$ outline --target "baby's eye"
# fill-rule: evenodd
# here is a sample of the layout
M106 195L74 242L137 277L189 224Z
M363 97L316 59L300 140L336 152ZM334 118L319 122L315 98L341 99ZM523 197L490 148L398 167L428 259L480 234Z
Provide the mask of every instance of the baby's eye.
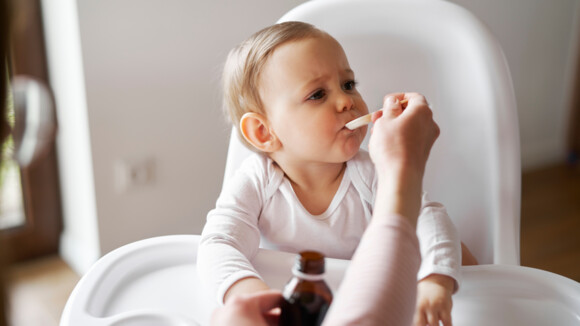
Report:
M324 97L325 95L325 91L323 90L318 90L309 97L308 100L318 100Z
M349 80L351 81L347 81L343 86L343 90L350 91L350 90L354 90L356 88L357 82L353 80Z

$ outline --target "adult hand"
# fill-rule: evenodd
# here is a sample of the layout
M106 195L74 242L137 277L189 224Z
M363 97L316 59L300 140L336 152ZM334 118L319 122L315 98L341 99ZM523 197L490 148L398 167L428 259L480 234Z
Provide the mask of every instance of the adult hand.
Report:
M212 317L211 324L217 326L217 325L224 326L232 325L247 326L257 326L278 325L279 309L283 299L281 292L277 290L268 290L249 294L243 294L237 295L228 300L224 306L218 308L213 312Z
M426 100L422 95L415 93L399 93L384 97L384 109L374 113L371 120L374 122L373 131L369 144L370 155L376 166L389 166L400 165L423 171L432 146L439 134L439 129L432 116L432 112ZM405 109L399 102L406 98L408 102Z
M370 157L375 165L379 181L379 186L383 188L386 211L402 215L411 219L412 224L415 224L419 210L423 176L427 160L432 146L439 134L439 129L433 118L432 113L425 98L421 95L416 93L401 93L389 95L385 99L383 109L373 114L372 119L374 123L369 144ZM407 98L408 102L404 109L400 102L400 101Z

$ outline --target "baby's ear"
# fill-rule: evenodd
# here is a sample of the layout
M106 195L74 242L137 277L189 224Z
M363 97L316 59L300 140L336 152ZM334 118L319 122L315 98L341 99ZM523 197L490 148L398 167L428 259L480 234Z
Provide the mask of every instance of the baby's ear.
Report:
M253 112L248 112L243 115L240 121L240 129L243 136L250 144L260 151L270 153L276 151L280 146L279 140L269 126L268 120L261 114Z

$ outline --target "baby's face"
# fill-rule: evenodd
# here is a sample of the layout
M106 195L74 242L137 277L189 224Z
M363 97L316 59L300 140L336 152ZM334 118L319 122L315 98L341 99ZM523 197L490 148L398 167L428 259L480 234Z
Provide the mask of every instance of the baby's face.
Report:
M331 37L323 36L285 43L275 49L263 68L260 78L260 95L269 121L273 130L282 144L282 154L293 159L301 161L337 163L346 161L356 154L366 134L367 127L359 128L353 131L346 128L345 124L353 119L368 113L367 106L356 88L354 73L351 69L345 54L339 43Z

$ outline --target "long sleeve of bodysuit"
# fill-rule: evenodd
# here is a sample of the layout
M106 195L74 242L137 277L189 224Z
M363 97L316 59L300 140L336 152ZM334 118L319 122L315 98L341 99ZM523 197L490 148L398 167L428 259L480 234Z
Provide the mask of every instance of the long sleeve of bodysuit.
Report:
M442 204L428 200L424 193L422 202L423 202L420 215L417 221L417 236L419 241L422 258L422 263L419 271L417 277L419 281L432 274L439 274L449 276L455 280L455 287L454 292L458 290L461 280L460 266L461 264L461 246L458 233L445 208Z
M258 251L260 240L260 231L258 227L258 219L265 187L264 182L257 173L245 173L243 165L242 168L224 188L216 203L216 207L208 213L207 220L202 233L197 256L197 268L200 279L209 292L217 295L218 302L222 302L226 291L238 280L248 277L261 278L250 261Z

